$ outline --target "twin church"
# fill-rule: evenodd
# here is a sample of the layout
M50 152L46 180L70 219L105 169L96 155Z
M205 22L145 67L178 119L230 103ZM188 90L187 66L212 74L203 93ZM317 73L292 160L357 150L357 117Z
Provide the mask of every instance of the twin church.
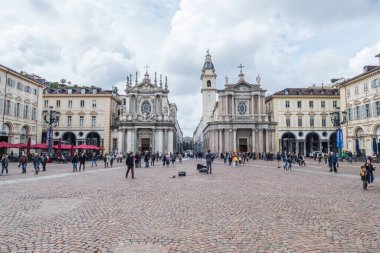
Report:
M260 76L257 76L256 83L250 83L246 81L242 70L243 66L240 65L240 71L236 83L230 83L227 76L225 78L224 89L216 89L216 81L217 75L209 52L207 52L204 65L201 73L202 117L194 133L194 152L204 152L209 149L213 152L221 153L224 152L274 152L275 134L275 128L276 124L265 111L265 94L266 90L262 89Z

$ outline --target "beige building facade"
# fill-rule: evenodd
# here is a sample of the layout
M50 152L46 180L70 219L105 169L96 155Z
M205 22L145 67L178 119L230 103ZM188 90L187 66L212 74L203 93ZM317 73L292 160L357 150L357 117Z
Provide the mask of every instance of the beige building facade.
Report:
M116 128L116 120L118 116L118 107L121 102L116 93L110 90L104 90L94 87L73 87L71 88L66 87L54 89L48 88L44 90L42 105L42 110L50 110L59 111L61 114L57 127L53 127L53 141L57 144L59 137L65 143L74 145L89 144L99 146L104 148L103 152L107 153L118 149L118 134L111 130ZM46 138L48 126L44 122L44 129L42 137L42 142L46 143Z
M339 110L340 102L339 90L328 86L326 87L296 88L288 88L275 93L267 97L265 101L266 111L274 121L278 123L276 127L275 136L275 152L282 151L292 152L296 154L300 153L307 156L314 151L327 152L332 151L336 151L336 128L334 127L330 117L330 113Z
M0 114L1 126L0 141L5 141L11 143L27 143L30 137L32 145L40 141L42 132L41 114L42 102L42 93L44 86L29 75L24 72L19 73L0 64ZM18 153L18 149L11 150Z
M355 154L372 155L379 152L380 134L380 54L376 55L379 59L379 65L375 66L365 66L362 73L337 84L341 94L341 110L346 113L347 122L342 126L344 137L344 148L350 150Z

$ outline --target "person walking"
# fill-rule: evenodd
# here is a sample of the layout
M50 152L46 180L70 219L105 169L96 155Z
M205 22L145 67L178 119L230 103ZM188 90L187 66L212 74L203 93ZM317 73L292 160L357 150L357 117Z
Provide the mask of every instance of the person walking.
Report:
M210 150L208 150L205 157L207 166L207 168L210 174L212 174L212 163L214 159L214 157L211 153Z
M174 167L175 166L176 158L175 154L170 154L171 158L172 166Z
M365 166L361 166L360 174L361 180L363 183L363 190L367 190L368 183L367 180L367 175Z
M42 170L43 169L42 171L46 171L47 158L46 154L42 154L41 157Z
M134 174L134 159L133 152L130 152L127 156L126 160L127 170L126 174L126 178L128 178L129 171L131 171L132 177L132 179L135 179Z
M85 172L85 168L86 156L84 152L83 151L79 157L79 161L80 163L79 168L79 172L81 171L82 165L83 167L83 172Z
M374 177L373 172L375 169L372 163L370 158L367 158L364 167L365 165L366 173L366 174L368 186L369 187L373 186Z
M93 167L95 163L96 168L97 166L96 156L95 152L92 156L92 160L91 158L92 163L91 167Z
M104 155L103 159L104 163L104 167L106 168L109 167L109 160L108 153L107 153L105 154Z
M146 151L144 156L145 168L148 168L149 166L150 153L147 151Z
M35 175L38 175L39 171L39 168L40 158L38 154L39 153L35 153L33 158L33 162Z
M9 160L7 155L5 154L3 154L1 159L1 163L2 169L0 175L3 175L5 169L6 174L8 174L8 168Z
M113 167L113 163L115 158L114 154L110 153L109 157L110 167L112 168Z
M75 152L72 158L72 164L73 172L77 172L77 168L78 158L77 152L76 154Z
M20 162L19 167L21 164L22 169L22 173L25 174L26 174L26 169L28 161L28 158L26 154L24 153L23 153L20 159Z

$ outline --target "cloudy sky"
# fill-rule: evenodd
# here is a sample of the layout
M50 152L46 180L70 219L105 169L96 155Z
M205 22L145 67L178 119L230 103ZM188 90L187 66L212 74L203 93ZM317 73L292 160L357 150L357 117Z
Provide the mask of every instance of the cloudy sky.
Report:
M373 56L380 53L380 0L325 0L315 1L293 0L261 1L255 0L137 0L0 0L2 8L0 19L0 63L18 71L22 70L40 75L53 82L64 78L80 85L94 85L109 89L116 84L123 90L126 75L139 71L140 75L148 63L151 77L155 71L167 75L171 94L170 101L177 103L179 122L185 136L191 136L201 117L200 76L206 50L209 48L217 74L217 87L222 89L225 75L232 82L237 80L238 64L243 63L247 82L254 82L256 76L260 74L262 85L269 94L286 87L305 87L315 84L328 83L331 78L353 76L360 73L364 65L376 65L379 61Z

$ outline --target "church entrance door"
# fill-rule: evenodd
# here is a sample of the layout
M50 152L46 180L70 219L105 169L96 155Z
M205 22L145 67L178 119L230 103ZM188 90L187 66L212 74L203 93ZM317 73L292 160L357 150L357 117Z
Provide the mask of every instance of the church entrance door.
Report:
M141 138L141 150L142 152L149 151L150 151L150 138Z
M239 152L247 152L248 150L247 139L245 138L239 138Z

